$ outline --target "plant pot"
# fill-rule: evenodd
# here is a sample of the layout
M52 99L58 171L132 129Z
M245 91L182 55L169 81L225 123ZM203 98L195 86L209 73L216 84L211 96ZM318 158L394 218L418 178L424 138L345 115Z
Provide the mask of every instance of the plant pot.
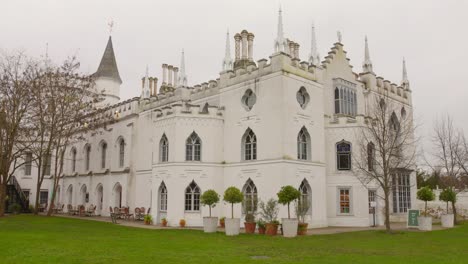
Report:
M179 226L183 228L185 227L186 223L186 221L182 219L182 220L179 221Z
M221 228L225 228L225 220L223 219L222 221L220 218L219 223Z
M266 231L265 227L258 227L258 233L261 234L265 234L265 230Z
M443 214L441 217L441 221L442 227L447 228L452 228L454 225L454 215L452 214Z
M217 217L205 217L203 218L204 232L207 233L213 233L217 231L217 227L218 219Z
M167 221L165 221L160 224L164 227L167 227Z
M227 236L234 236L239 234L240 228L240 219L238 218L226 218L225 221L225 232Z
M256 223L254 222L244 222L245 229L245 233L251 234L255 233Z
M278 224L272 223L267 223L266 226L266 235L270 235L273 236L277 235L278 228Z
M300 223L299 222L298 227L297 235L305 235L307 234L308 224L309 223Z
M151 223L151 221L144 221L145 225L150 225Z
M291 219L283 218L282 220L283 236L286 237L295 237L297 236L298 228L298 220L296 219Z
M419 230L424 231L431 231L432 229L432 217L430 217L420 216L419 218L418 216Z

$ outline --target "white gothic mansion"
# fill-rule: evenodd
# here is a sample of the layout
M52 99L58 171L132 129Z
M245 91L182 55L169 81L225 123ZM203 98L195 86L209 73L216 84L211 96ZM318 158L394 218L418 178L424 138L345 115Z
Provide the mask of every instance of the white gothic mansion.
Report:
M167 218L169 225L178 225L179 219L185 219L188 226L201 226L209 208L200 205L200 193L212 188L222 195L227 186L235 186L243 191L246 196L255 196L264 201L275 197L281 186L290 185L297 187L311 204L307 219L310 227L341 226L368 226L372 224L369 206L378 196L377 186L364 187L353 172L353 144L357 144L355 129L363 126L370 102L382 91L387 91L392 101L401 107L395 112L398 119L413 114L411 93L404 62L401 85L397 85L376 75L373 71L366 38L362 72L356 74L349 62L340 37L321 62L317 51L314 26L312 30L310 54L307 59L299 57L299 44L284 36L280 11L278 21L278 33L269 59L253 60L254 34L245 30L234 35L235 55L231 60L229 32L226 41L226 52L218 79L191 86L188 85L183 52L180 67L162 64L162 79L146 75L142 80L142 96L120 102L120 77L110 36L100 64L95 74L97 89L104 90L105 98L101 105L116 120L110 125L87 133L82 140L67 148L63 179L61 180L56 203L76 205L97 205L97 214L109 216L109 207L150 207L156 225L163 216ZM392 193L392 221L402 220L408 208L415 204L416 179L415 172L401 175ZM35 198L36 168L29 161L16 175L22 189ZM40 194L41 203L47 203L52 193L52 182L47 175ZM221 203L212 210L215 217L230 216L230 205ZM377 200L377 224L383 224L382 210L384 202ZM234 209L235 217L243 217L242 205L238 204ZM281 206L279 218L287 216L287 209Z

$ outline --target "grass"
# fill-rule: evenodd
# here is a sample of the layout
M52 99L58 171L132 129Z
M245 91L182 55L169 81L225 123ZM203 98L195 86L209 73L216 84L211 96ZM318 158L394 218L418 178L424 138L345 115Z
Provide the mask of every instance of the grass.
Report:
M327 235L300 237L291 239L242 234L236 237L227 237L222 233L208 234L194 230L154 230L126 227L108 223L66 218L20 215L0 218L0 263L165 263L330 263L398 263L402 264L415 263L468 263L468 223L453 229L423 233L417 232L405 232L389 235L381 231L368 231ZM268 258L255 259L251 256L267 256Z

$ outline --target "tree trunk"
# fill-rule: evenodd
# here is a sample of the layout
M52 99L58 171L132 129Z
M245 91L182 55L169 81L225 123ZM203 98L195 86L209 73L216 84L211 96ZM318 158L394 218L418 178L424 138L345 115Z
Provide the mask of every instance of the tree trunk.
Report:
M387 233L391 233L390 218L390 209L389 198L389 194L386 190L384 193L385 197L385 225L386 231Z
M231 203L231 219L233 219L233 203Z
M34 214L37 215L38 215L39 209L39 201L40 191L40 187L39 183L36 187L35 204Z
M209 205L209 216L211 219L211 205Z
M47 216L51 216L53 212L53 208L55 205L55 200L57 187L55 185L55 179L54 182L53 190L51 198L50 206L48 206Z
M3 182L5 183L0 184L0 217L4 216L5 212L6 194L6 182Z
M290 203L288 203L288 219L290 219Z
M457 215L455 203L452 202L452 209L454 217L453 220L454 218L454 225L458 224L457 223Z

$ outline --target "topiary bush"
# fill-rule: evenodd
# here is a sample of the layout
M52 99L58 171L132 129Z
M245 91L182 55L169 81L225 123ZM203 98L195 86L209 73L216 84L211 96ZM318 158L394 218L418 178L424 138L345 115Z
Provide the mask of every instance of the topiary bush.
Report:
M284 205L287 205L288 207L288 219L290 219L290 203L294 201L299 198L301 194L299 190L290 185L286 186L283 186L280 191L280 192L277 193L278 198L278 202Z
M446 188L440 193L439 198L441 201L445 201L447 205L446 211L447 209L447 215L449 212L449 207L448 205L450 201L452 204L452 206L453 208L456 202L456 193L450 188Z
M427 216L427 203L428 201L432 201L435 199L435 195L430 187L427 186L422 188L417 192L417 198L425 202L425 207L424 216Z
M204 205L208 205L209 207L209 217L211 217L211 208L214 208L219 201L220 198L218 193L215 191L211 189L209 189L202 194L200 198L200 202Z
M231 218L233 218L233 207L235 203L240 203L243 201L243 197L244 198L242 193L238 188L231 186L225 190L223 200L231 204Z

